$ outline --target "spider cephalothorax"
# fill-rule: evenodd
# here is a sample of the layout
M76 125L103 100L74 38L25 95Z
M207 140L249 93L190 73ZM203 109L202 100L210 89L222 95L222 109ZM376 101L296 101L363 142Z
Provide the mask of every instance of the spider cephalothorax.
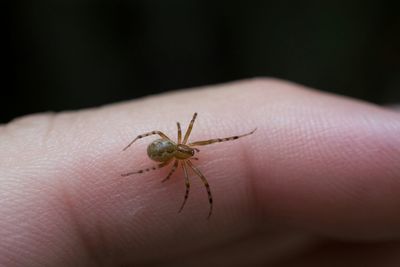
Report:
M179 210L179 212L183 209L189 194L190 185L187 168L191 169L203 182L207 190L210 206L208 217L209 218L212 213L213 201L210 187L205 177L198 168L195 167L191 161L191 159L197 159L194 155L199 151L195 146L202 146L220 142L234 140L254 133L256 129L246 134L222 138L211 139L202 141L198 141L187 144L195 120L197 116L195 112L183 139L179 121L177 124L178 132L177 142L172 141L169 137L160 131L153 131L139 135L124 148L124 151L130 147L136 140L152 135L158 135L162 138L154 141L148 146L147 151L148 156L153 160L161 163L156 166L128 173L122 174L122 176L128 176L134 174L142 173L147 171L159 169L167 165L173 161L174 162L171 170L167 176L162 182L168 180L175 171L180 163L183 169L185 177L186 191L183 202Z

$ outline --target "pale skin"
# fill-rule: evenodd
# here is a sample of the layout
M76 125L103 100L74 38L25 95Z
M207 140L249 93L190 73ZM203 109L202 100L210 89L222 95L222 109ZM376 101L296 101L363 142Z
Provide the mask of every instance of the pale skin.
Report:
M18 119L0 127L0 266L14 267L81 266L255 266L283 267L325 266L400 266L400 112L357 100L329 94L280 80L256 79L187 90L80 111L33 115ZM161 183L171 169L166 168L128 177L120 175L149 163L144 140L135 144L127 152L120 151L137 134L157 128L175 138L176 121L186 121L193 111L200 113L190 139L198 140L244 133L256 127L257 131L252 135L236 141L201 147L198 161L193 161L209 180L215 198L213 214L209 221L205 219L209 209L202 179L191 179L191 192L182 214L176 214L184 193L184 170L180 167L167 183Z
M161 181L164 182L170 178L177 168L180 162L184 173L186 189L183 202L179 210L181 212L188 198L190 189L190 183L187 168L191 169L202 181L207 191L210 208L207 218L210 218L213 208L213 199L210 187L208 181L199 169L195 167L191 161L191 159L199 159L194 157L195 153L200 151L195 146L204 146L212 144L235 140L253 134L257 129L245 134L221 138L217 138L187 143L189 139L197 114L195 112L190 123L182 141L182 133L180 123L177 121L177 142L172 141L166 134L158 130L149 132L139 135L126 146L123 150L124 151L130 147L134 142L142 138L155 135L158 135L162 138L152 142L148 147L147 152L148 156L153 160L157 162L163 162L155 166L123 174L121 176L129 176L135 174L139 174L153 170L161 169L173 161L174 162L172 167L166 178Z

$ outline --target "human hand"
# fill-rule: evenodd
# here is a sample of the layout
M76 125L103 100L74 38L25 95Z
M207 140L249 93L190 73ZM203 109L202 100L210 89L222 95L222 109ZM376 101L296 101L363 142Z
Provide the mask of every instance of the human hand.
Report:
M258 79L172 93L81 111L27 116L0 127L0 266L264 266L400 266L400 114L368 103L319 92L281 81ZM191 141L244 133L258 127L254 134L236 141L203 147L195 163L208 179L214 198L214 213L207 221L208 205L207 194L199 178L192 174L190 195L184 210L177 214L185 192L183 175L180 169L166 183L161 183L169 168L121 178L122 173L154 165L146 154L146 147L152 139L142 139L126 151L121 151L135 136L146 131L160 130L176 138L176 121L181 121L184 130L195 110L199 115L191 136Z

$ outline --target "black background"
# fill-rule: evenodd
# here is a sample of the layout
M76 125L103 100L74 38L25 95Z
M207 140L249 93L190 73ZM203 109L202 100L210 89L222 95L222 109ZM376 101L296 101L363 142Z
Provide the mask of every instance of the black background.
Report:
M35 112L83 108L170 90L258 76L270 76L286 79L323 90L354 97L381 104L400 102L400 11L398 1L202 1L179 0L175 1L83 0L58 1L50 0L34 1L14 1L5 9L6 27L4 43L9 45L4 51L5 57L3 64L5 68L2 94L0 122L6 122L17 116Z

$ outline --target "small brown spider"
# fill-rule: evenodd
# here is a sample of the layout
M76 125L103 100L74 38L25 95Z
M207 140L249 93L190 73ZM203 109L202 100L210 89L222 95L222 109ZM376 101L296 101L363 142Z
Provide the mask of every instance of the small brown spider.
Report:
M149 132L139 135L124 148L123 151L127 150L136 140L153 135L158 135L162 138L154 141L148 146L147 151L148 156L153 160L161 163L156 166L123 174L121 176L129 176L134 174L138 174L162 168L163 167L174 161L172 168L165 179L161 180L164 182L170 178L177 168L180 162L182 166L185 178L186 190L183 202L178 212L181 212L187 200L189 193L190 185L187 168L190 168L196 175L200 177L206 188L210 205L209 213L207 218L211 217L213 206L213 200L210 187L204 175L200 171L199 169L194 166L190 159L194 159L196 160L199 158L194 157L195 153L200 151L195 146L202 146L225 141L235 140L242 137L253 134L256 130L256 129L248 133L241 135L194 142L187 144L189 136L192 130L194 122L197 116L195 112L182 141L182 134L180 124L181 123L177 122L178 135L177 140L177 144L166 135L160 131L155 131Z

